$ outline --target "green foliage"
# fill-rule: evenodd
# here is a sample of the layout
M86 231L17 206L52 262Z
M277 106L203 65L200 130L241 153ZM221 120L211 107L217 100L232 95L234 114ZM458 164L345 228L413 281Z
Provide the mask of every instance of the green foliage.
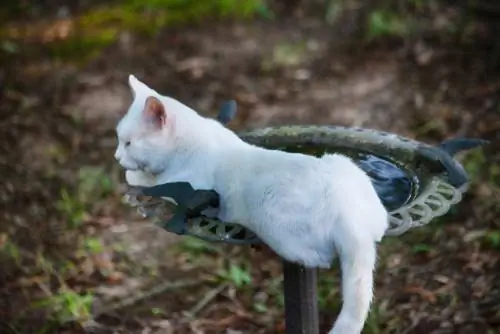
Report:
M52 58L64 61L74 61L78 63L84 63L100 54L101 50L112 43L116 40L117 32L115 29L106 29L102 28L97 32L92 32L88 31L71 37L66 39L50 43L48 46L48 50Z
M56 203L56 208L67 218L69 228L77 228L82 222L95 201L102 199L112 193L114 187L113 183L103 168L99 167L82 167L79 171L76 188L73 192L65 188L61 189L60 199Z
M0 254L12 260L18 265L22 264L21 263L22 258L21 253L19 249L15 243L8 239L5 240L5 241L0 244Z
M423 254L429 253L433 250L432 246L427 244L421 243L417 243L419 244L415 244L412 248L412 252L416 254L420 254L425 253Z
M306 55L307 48L305 43L290 43L284 42L276 45L273 49L271 54L263 59L261 66L261 68L265 71L271 70L275 68L284 67L294 67L299 65L304 59Z
M480 180L485 181L493 187L500 187L500 165L493 163L488 163L488 160L483 150L482 149L478 149L467 153L467 154L463 162L463 166L472 180L475 181Z
M409 31L409 21L405 19L401 16L396 13L389 10L375 10L369 15L368 22L368 26L367 37L370 39L387 36L397 36L402 37L406 35Z
M284 306L284 294L282 285L283 283L283 278L281 275L280 277L272 278L268 280L267 285L267 292L272 298L274 303L273 304L279 306L277 307L283 308Z
M364 327L363 333L368 334L380 334L387 333L387 330L382 327L388 324L385 314L384 310L377 304L373 304Z
M500 228L492 228L490 229L485 229L472 231L468 233L464 238L465 242L474 243L482 247L496 250L500 250Z
M484 154L481 150L475 150L468 153L466 158L464 160L463 165L470 177L473 179L480 178L486 161L486 158Z
M328 24L333 24L341 15L344 10L344 1L342 0L329 0L327 3L326 8L325 19Z
M51 313L57 322L62 323L72 320L85 320L90 318L93 299L94 298L92 294L88 293L81 295L71 290L64 290L56 294L33 304L33 308L42 308L51 311Z
M79 227L84 218L86 212L86 208L85 204L79 201L78 198L74 197L69 193L67 189L61 189L61 193L60 198L56 203L56 208L65 216L68 221L68 228L74 228Z
M432 0L410 0L409 3L414 7L419 10L423 9L424 7L432 2Z
M154 34L160 29L165 26L177 25L195 22L200 22L203 20L216 18L227 18L231 17L235 18L244 19L258 15L269 18L273 17L272 13L268 8L263 0L152 0L148 1L134 0L129 0L111 7L104 7L88 12L82 19L83 27L113 26L118 29L127 29L148 34Z
M242 266L232 263L230 263L227 268L222 268L217 271L217 275L221 281L227 282L232 284L237 288L241 288L251 283L252 279L250 271L246 266Z
M112 4L95 7L82 15L71 20L69 32L66 37L51 41L44 41L43 46L53 59L80 64L83 64L99 55L104 48L115 42L121 31L126 30L137 33L142 33L150 36L154 35L165 26L175 26L192 23L201 23L208 20L233 18L238 19L247 19L257 16L269 19L274 18L274 14L266 4L266 0L150 0L146 1L138 0L126 0ZM0 27L0 56L14 55L19 52L17 40L18 36L13 39L6 27ZM30 11L30 6L17 6L13 5L11 9L1 8L0 14Z
M98 254L104 252L105 248L100 239L94 238L88 238L84 240L84 246L85 250L92 254Z
M168 316L168 312L162 309L157 307L154 307L150 309L151 313L151 314L157 316L161 317Z
M138 0L129 0L127 4L128 8L135 11L148 10L166 10L179 13L185 12L186 18L201 18L206 15L210 15L222 17L227 17L231 16L240 17L248 17L254 15L255 13L267 8L262 0L214 0L210 1L190 0L150 0L146 1ZM182 23L181 17L179 15L179 19Z
M0 41L0 47L1 51L12 54L15 54L19 52L19 48L18 44L8 40L4 40Z
M339 310L341 301L339 287L340 286L338 277L340 271L336 270L331 270L327 271L323 271L319 272L318 279L318 303L320 309L329 310ZM334 267L338 266L336 264Z
M97 198L103 198L110 194L113 190L114 186L110 178L106 172L103 167L82 167L79 171L78 181L79 183L79 198L83 201L88 202Z
M486 245L494 249L500 250L500 230L498 229L493 229L495 230L490 230L485 233L484 237Z
M254 310L259 313L264 313L268 312L268 308L266 304L261 302L257 302L252 305Z
M216 244L208 242L199 238L192 236L184 236L182 240L175 246L177 251L182 252L194 257L213 254L220 254L221 252L219 248Z

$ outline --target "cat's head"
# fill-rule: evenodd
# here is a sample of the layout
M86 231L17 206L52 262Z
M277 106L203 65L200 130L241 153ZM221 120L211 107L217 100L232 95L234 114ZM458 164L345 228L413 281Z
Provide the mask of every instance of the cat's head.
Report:
M116 129L118 140L118 144L115 153L115 157L122 167L128 170L141 170L150 172L154 174L161 173L165 168L165 164L169 155L175 147L174 138L176 116L174 111L169 109L165 102L165 98L130 74L129 83L133 97L133 101L124 117L120 121Z

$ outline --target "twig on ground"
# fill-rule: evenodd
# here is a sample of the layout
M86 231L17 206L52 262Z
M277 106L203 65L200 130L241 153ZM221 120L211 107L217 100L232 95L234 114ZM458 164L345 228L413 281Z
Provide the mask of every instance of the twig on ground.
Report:
M226 328L227 328L232 324L237 321L243 319L238 315L231 315L224 318L215 320L213 319L202 319L194 320L190 325L191 329L196 331L199 327Z
M193 318L204 308L219 295L222 291L228 287L228 284L222 284L217 287L211 290L192 308L188 311L184 312L185 316L189 318Z
M420 321L422 317L423 316L419 315L417 316L413 316L412 318L412 322L409 327L408 327L401 332L401 334L407 334L411 332L412 330L416 328Z
M135 304L140 301L170 290L195 286L206 282L206 280L185 280L187 281L166 282L154 287L149 290L118 301L118 302L112 304L92 313L92 319L86 319L76 318L66 320L68 321L76 321L78 322L83 321L83 326L90 325L95 324L94 319L104 314L109 313L128 306Z

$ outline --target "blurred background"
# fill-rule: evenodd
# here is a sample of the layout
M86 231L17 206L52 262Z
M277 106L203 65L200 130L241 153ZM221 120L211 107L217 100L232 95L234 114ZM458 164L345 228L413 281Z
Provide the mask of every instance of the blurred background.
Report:
M490 146L470 152L460 158L473 181L464 201L444 217L396 238L386 238L381 245L373 310L363 333L500 333L500 168L499 164L500 102L500 4L493 1L395 0L137 0L115 1L70 0L2 1L0 7L0 175L0 333L8 333L202 333L284 333L281 261L267 249L212 244L191 238L178 238L140 219L134 210L120 203L124 176L112 158L116 142L114 127L132 99L126 80L130 72L162 93L180 100L203 114L215 116L220 105L229 98L238 101L238 117L229 126L237 130L280 124L334 124L366 127L393 132L432 144L457 135L490 139ZM329 329L340 307L338 268L320 272L319 296L322 331Z

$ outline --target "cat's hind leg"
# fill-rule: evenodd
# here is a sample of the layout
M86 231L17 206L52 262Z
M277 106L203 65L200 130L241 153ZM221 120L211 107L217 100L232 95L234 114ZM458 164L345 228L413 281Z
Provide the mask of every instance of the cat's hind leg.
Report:
M360 334L363 328L369 312L373 296L373 273L376 261L376 242L367 238L357 237L353 235L347 237L344 235L341 241L336 244L342 271L342 289L343 305L340 313L329 334Z

